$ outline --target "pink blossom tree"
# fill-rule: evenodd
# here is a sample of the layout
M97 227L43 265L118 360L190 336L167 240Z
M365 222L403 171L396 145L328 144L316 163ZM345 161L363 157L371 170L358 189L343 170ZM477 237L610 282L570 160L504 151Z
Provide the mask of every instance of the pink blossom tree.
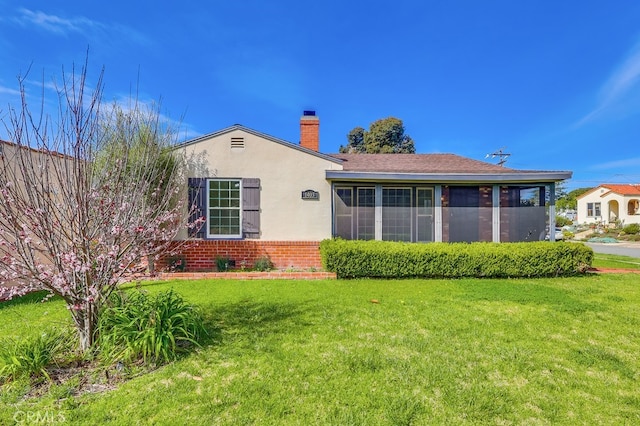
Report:
M181 228L201 225L187 222L185 160L170 148L175 134L162 125L158 109L144 110L135 100L126 108L102 105L102 72L95 90L88 91L86 64L80 72L63 73L63 83L58 92L58 114L56 118L34 116L27 102L23 79L19 79L23 102L19 108L11 110L4 120L8 141L2 142L3 154L0 158L0 284L9 286L9 296L13 297L37 290L45 290L64 299L77 329L81 350L88 351L95 340L97 319L101 307L117 285L147 267L147 262L176 250L175 237Z

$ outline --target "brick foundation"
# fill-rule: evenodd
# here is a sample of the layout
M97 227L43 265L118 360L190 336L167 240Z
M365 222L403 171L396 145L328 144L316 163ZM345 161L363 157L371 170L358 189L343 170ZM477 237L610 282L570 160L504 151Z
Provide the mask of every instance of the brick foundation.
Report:
M318 269L322 267L318 241L290 241L228 240L203 240L195 241L187 247L181 250L181 254L184 258L187 272L207 272L216 270L216 257L225 257L235 262L235 269L251 269L258 258L266 256L270 259L276 269L307 269L314 268ZM163 269L167 268L167 259L163 259L156 265Z

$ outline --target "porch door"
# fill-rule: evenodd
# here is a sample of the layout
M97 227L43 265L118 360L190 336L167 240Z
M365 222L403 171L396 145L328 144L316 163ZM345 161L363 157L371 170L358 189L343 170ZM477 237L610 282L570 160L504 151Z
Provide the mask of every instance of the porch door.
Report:
M479 186L461 187L450 186L449 191L449 242L470 242L479 241L479 217L480 197Z

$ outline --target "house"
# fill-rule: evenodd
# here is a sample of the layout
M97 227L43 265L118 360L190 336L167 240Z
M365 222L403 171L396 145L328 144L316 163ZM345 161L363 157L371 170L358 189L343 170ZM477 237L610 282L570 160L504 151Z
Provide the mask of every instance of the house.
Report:
M618 223L626 225L633 223L640 223L640 184L602 184L594 188L577 197L577 221L580 223L598 223L609 224Z
M217 256L226 257L239 266L252 264L258 257L269 256L277 268L305 268L321 266L318 245L321 240L333 237L364 240L388 240L413 242L530 241L544 239L547 226L554 227L555 183L571 177L571 172L516 170L451 154L324 154L319 149L319 119L313 111L306 111L300 121L300 144L295 144L237 125L182 143L178 148L198 159L189 174L189 198L199 206L193 218L205 216L207 224L195 235L182 234L182 238L192 237L199 242L184 253L188 270L212 270Z

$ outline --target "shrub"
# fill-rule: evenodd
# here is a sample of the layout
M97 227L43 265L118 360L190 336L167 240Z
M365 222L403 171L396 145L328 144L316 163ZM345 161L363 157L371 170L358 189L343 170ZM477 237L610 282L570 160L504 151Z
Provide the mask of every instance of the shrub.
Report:
M26 377L33 379L45 378L51 380L46 368L57 363L66 354L73 349L72 329L64 329L50 328L35 336L20 340L7 339L0 343L0 383Z
M186 260L185 256L179 255L181 256L172 256L167 258L167 265L169 270L173 272L185 272L186 270Z
M228 257L218 256L215 258L216 268L217 266L217 271L221 272L225 272L229 270L230 263L230 259Z
M640 224L634 223L633 223L625 226L624 225L623 231L625 234L629 234L631 235L640 233Z
M132 361L142 358L145 363L167 362L176 358L178 354L187 350L190 346L197 345L199 340L206 334L201 313L198 309L185 303L181 297L172 290L152 296L142 291L134 290L128 293L113 293L106 306L99 315L97 346L103 359L107 361L123 360Z
M457 278L462 277L534 277L568 275L584 272L592 264L593 250L583 244L563 242L491 243L431 243L425 244L373 241L349 241L337 239L323 241L320 246L323 265L326 270L334 272L341 278L376 277L380 278L437 277Z
M274 266L272 262L269 257L265 256L263 256L255 260L254 269L257 271L267 271L272 270Z
M573 221L565 217L561 216L556 216L555 220L556 224L556 226L560 227L572 225L573 223Z

